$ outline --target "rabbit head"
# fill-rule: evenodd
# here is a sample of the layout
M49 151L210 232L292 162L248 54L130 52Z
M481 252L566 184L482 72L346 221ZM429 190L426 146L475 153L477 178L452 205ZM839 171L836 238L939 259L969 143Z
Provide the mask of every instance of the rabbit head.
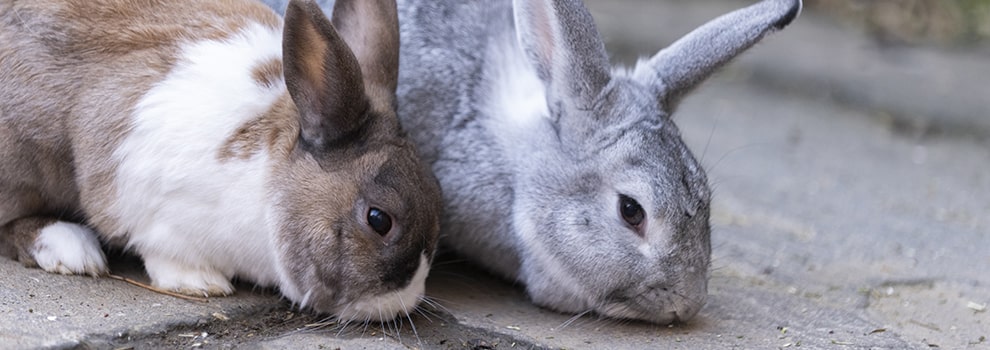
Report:
M711 193L704 171L684 143L670 116L681 98L723 64L761 39L765 34L784 27L798 15L801 5L799 0L768 0L714 19L630 70L612 69L593 19L579 0L527 1L514 1L515 35L520 53L501 65L529 71L530 84L514 82L515 89L495 89L505 95L493 99L507 118L499 119L502 140L514 162L513 229L518 237L521 265L517 278L525 283L529 295L536 303L565 312L593 311L607 316L663 323L687 320L698 312L706 300L711 250L709 216Z
M404 137L395 112L395 93L398 64L398 27L394 1L336 1L332 25L314 2L289 1L284 32L284 66L285 82L293 103L280 106L299 116L299 140L279 156L285 161L273 170L274 217L278 227L276 239L284 276L281 289L289 298L315 310L332 313L346 319L390 319L400 312L407 312L416 305L424 290L425 277L434 253L438 235L441 196L438 182L428 167L418 159L414 145ZM290 20L306 16L308 21Z

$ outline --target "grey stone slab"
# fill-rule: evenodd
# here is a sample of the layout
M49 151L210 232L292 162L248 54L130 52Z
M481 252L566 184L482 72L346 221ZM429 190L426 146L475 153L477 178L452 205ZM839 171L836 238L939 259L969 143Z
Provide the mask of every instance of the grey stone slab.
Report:
M794 95L776 94L724 79L716 81L686 100L677 119L690 146L698 152L716 190L713 215L714 270L727 268L748 276L762 276L785 286L792 294L812 297L820 304L849 312L868 311L860 316L914 344L959 348L981 343L987 336L988 314L969 307L990 302L990 278L985 272L990 260L990 184L990 154L983 143L966 137L918 137L901 133L896 126L863 116L864 112Z
M63 348L86 344L90 342L103 343L111 339L161 332L180 325L192 325L202 322L211 322L217 317L235 318L262 312L282 303L277 296L267 293L253 293L249 291L239 291L231 297L212 298L207 302L189 301L155 293L118 280L83 276L68 276L47 273L39 269L26 268L11 260L0 259L0 309L0 348L16 349L39 348Z
M765 276L751 276L723 267L716 272L711 284L709 301L698 317L686 325L664 326L606 319L588 315L580 317L552 312L529 304L521 290L478 273L435 279L434 283L444 285L431 295L442 302L461 324L510 335L541 347L575 349L635 349L654 348L677 349L775 348L790 346L827 347L836 344L848 344L857 348L910 348L911 344L893 332L871 333L883 326L866 318L866 313L856 309L842 310L823 305L813 298L790 292L786 285L778 284ZM461 270L460 275L471 271Z

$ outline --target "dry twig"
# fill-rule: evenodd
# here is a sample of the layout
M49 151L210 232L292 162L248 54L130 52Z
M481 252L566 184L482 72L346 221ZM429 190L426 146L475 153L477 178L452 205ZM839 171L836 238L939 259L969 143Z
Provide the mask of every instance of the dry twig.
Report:
M158 293L178 298L192 301L203 302L208 302L207 298L191 296L177 293L157 288L132 279L116 275L111 274L107 277L114 279L126 282L139 287Z

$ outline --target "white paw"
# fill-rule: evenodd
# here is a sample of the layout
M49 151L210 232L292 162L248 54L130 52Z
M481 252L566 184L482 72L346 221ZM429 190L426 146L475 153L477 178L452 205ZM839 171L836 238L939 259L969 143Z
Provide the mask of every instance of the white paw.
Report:
M154 287L192 296L222 296L232 294L234 289L228 277L217 271L208 267L189 267L174 261L144 256L145 267Z
M94 231L82 225L64 222L56 222L42 229L35 241L31 253L37 264L45 271L64 274L88 274L93 276L104 275L107 271L107 264L98 240Z

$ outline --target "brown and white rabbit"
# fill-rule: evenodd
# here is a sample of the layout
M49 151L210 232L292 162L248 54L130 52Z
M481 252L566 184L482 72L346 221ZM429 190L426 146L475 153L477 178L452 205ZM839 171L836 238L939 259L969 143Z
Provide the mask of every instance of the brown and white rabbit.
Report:
M99 241L121 246L140 255L154 286L193 295L225 295L233 292L230 279L235 277L264 286L273 286L294 303L346 319L388 320L415 307L424 290L424 282L437 243L441 198L437 180L416 155L415 147L405 138L394 111L398 61L398 25L394 1L338 0L332 23L312 1L290 1L284 21L263 4L248 0L0 0L0 240L7 255L54 273L102 275L108 271Z

